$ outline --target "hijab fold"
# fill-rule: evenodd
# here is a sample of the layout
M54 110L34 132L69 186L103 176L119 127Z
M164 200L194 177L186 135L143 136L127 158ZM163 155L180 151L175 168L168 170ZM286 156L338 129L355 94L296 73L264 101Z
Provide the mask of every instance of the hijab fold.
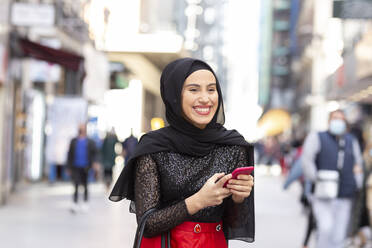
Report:
M119 201L124 198L134 201L134 175L137 158L144 155L164 151L170 151L182 154L199 157L204 156L211 152L216 145L238 145L247 147L248 155L249 159L248 164L253 165L253 146L246 142L243 136L239 134L236 130L228 130L223 127L224 121L224 113L223 100L220 85L214 72L210 66L203 61L190 58L182 58L174 61L167 65L162 73L160 81L161 89L161 96L166 108L166 116L169 126L155 131L152 131L142 136L132 156L122 171L110 195L109 199L113 201ZM182 90L185 79L193 72L204 69L211 71L214 75L216 79L216 86L219 100L217 110L211 122L207 125L205 129L200 129L194 126L183 117L181 99Z

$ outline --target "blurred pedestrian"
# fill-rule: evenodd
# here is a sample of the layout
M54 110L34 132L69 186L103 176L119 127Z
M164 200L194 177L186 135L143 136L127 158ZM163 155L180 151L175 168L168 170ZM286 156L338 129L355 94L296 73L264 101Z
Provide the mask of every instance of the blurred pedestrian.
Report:
M302 187L303 185L303 173L301 163L302 148L303 142L303 138L301 141L300 139L292 142L292 146L291 152L289 152L291 155L287 157L290 157L291 164L290 169L285 182L283 186L284 189L286 189L294 182L298 180L302 181L301 182Z
M307 223L303 245L304 248L307 248L308 246L311 235L316 227L313 213L311 205L309 202L309 197L311 193L311 189L312 185L310 180L304 180L301 159L304 138L296 140L292 143L293 151L293 157L291 166L286 180L283 186L284 190L287 190L292 183L298 180L300 183L302 188L302 192L300 197L300 201L303 205L307 213L307 219L308 223Z
M107 190L110 186L112 182L112 177L113 167L115 164L115 160L117 155L115 149L116 144L119 142L114 130L112 129L111 131L107 133L103 141L101 148L101 154L103 169L103 177Z
M125 139L122 144L123 155L125 159L125 165L126 165L133 153L138 143L138 139L133 135L133 129L131 129L131 133L130 136Z
M368 239L369 235L369 222L367 204L367 181L369 173L369 166L367 162L368 158L367 158L365 153L366 143L363 136L363 131L362 124L360 124L364 121L360 119L358 123L355 123L351 126L350 131L358 141L361 151L364 155L364 164L363 168L364 172L364 180L361 188L356 195L354 201L352 215L351 217L352 221L350 230L351 238L350 240L352 247L364 247Z
M236 130L228 130L223 127L224 121L224 113L221 90L216 77L211 67L204 62L189 58L183 58L175 61L166 66L161 77L161 94L165 105L167 120L170 126L147 133L141 139L134 153L123 170L111 194L110 199L116 201L126 198L134 201L135 208L138 222L144 216L148 216L141 247L160 247L161 236L171 233L166 239L174 247L191 248L195 247L216 248L226 248L228 239L238 239L248 242L254 241L254 212L253 179L252 175L241 175L235 180L230 180L226 187L222 186L231 178L231 172L238 167L253 165L253 148ZM158 246L152 245L158 241Z
M366 203L368 211L369 221L370 226L372 222L372 141L369 142L371 143L368 143L367 147L364 153L364 156L366 164L366 169L367 173L366 176L366 181L365 185L366 189Z
M80 124L78 130L78 136L72 139L69 146L67 164L68 168L70 172L75 189L73 196L73 205L71 209L72 212L76 212L78 208L78 204L79 186L82 185L84 189L84 202L82 205L82 210L87 210L88 206L88 173L95 159L96 153L96 149L95 144L93 140L87 137L86 128L86 124Z
M343 248L347 235L352 207L353 202L357 189L361 187L363 174L362 165L362 158L358 142L352 135L348 133L346 119L342 110L337 110L329 114L329 127L327 131L321 132L313 132L308 135L304 144L302 158L302 163L305 177L315 183L314 192L311 201L318 231L317 236L317 248Z
M364 156L366 167L365 165L366 173L366 178L364 186L365 188L366 211L367 218L366 223L367 225L368 223L368 229L363 229L364 231L362 235L364 236L365 243L369 242L372 248L372 225L371 227L372 221L372 140L368 140L365 151L364 152Z
M280 165L280 160L281 156L280 149L280 145L278 141L277 137L272 137L270 136L265 138L264 143L264 147L263 154L260 158L259 163L261 164L270 166L275 165Z

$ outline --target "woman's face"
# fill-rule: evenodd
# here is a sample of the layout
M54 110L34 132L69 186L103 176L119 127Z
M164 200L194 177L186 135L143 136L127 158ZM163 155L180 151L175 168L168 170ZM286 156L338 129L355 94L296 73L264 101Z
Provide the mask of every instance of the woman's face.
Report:
M216 80L212 72L208 70L198 70L189 75L186 79L184 83L181 96L182 96L182 108L184 116L187 120L195 126L203 130L212 119L216 112L218 105L218 95L216 83Z

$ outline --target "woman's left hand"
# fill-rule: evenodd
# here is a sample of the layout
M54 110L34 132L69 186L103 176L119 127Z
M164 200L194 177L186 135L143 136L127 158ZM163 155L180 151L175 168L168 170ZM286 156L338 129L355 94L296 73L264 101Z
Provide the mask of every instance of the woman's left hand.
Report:
M230 179L226 187L229 189L232 194L232 198L235 203L242 203L246 197L247 198L249 196L252 190L254 184L254 180L253 176L249 175L238 175L237 179Z

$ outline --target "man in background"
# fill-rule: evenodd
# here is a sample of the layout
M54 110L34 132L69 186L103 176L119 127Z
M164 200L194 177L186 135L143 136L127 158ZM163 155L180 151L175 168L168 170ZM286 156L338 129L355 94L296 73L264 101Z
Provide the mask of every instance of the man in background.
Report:
M343 248L347 235L348 228L350 224L350 219L353 201L358 189L361 189L363 174L361 152L356 138L348 132L345 115L342 110L337 110L330 113L328 130L323 132L312 132L307 136L303 147L302 159L302 163L305 179L312 181L315 185L315 191L311 198L312 209L316 220L318 234L316 248ZM325 186L325 182L327 182L327 190L319 190L321 185ZM332 181L324 176L332 174ZM325 194L328 192L332 192L332 194Z
M125 159L125 165L128 163L129 159L131 156L135 148L138 143L138 139L133 135L133 130L131 130L131 135L127 138L126 138L122 144L123 151L123 155Z
M93 140L87 137L86 128L86 124L80 124L78 130L78 136L72 139L69 146L67 164L75 189L73 196L73 206L70 210L74 213L78 210L78 205L79 185L83 186L84 190L84 202L81 207L83 211L86 211L88 207L88 173L95 159L96 153L96 149L95 144Z

